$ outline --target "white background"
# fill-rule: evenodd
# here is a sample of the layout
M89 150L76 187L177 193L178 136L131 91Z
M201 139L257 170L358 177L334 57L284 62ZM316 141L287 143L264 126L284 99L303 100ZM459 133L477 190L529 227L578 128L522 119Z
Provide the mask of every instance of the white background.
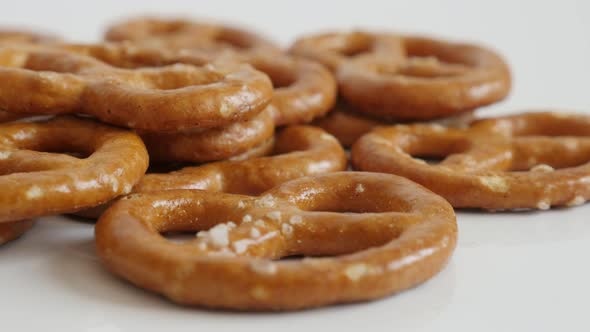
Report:
M590 269L590 204L579 208L535 213L506 213L496 214L459 212L460 242L450 265L438 277L415 289L374 303L340 306L287 314L242 314L213 312L176 306L160 298L136 289L104 272L95 259L91 225L60 218L46 218L21 240L0 249L0 322L2 331L56 330L63 331L150 331L189 330L193 331L248 330L264 331L315 330L457 331L589 331L588 312ZM0 20L1 25L17 25L51 31L77 41L97 41L106 24L127 15L150 13L188 15L226 20L250 26L286 45L298 34L317 30L361 27L425 33L491 45L507 57L513 69L515 83L511 97L507 101L480 112L487 115L546 108L580 112L590 112L590 1L368 1L190 1L45 1L1 0Z

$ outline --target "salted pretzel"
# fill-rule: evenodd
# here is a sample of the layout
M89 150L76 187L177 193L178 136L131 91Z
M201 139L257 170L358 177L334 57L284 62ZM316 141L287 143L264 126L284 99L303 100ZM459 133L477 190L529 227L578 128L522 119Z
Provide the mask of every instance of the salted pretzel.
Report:
M148 163L148 156L144 145L139 137L131 132L103 125L92 121L66 117L58 117L50 120L37 122L8 123L0 125L0 194L0 222L22 220L47 215L65 213L98 205L123 194L129 193L135 184L145 173ZM64 153L77 153L79 157Z
M273 136L275 128L271 110L267 109L251 119L233 124L226 127L192 131L169 133L140 132L139 134L145 143L152 161L174 162L207 162L227 159L245 154L255 147L266 147Z
M352 163L356 170L390 173L406 177L421 184L447 199L456 208L479 208L495 210L510 209L548 209L552 206L570 206L582 204L590 198L590 128L590 117L555 113L527 113L518 115L478 121L467 129L449 129L434 125L395 126L378 128L357 140L352 149ZM437 164L429 164L418 157L433 157L444 158Z
M405 60L405 51L400 37L393 34L383 33L374 33L363 31L351 31L349 32L332 32L301 37L291 46L289 52L296 55L301 56L315 60L321 63L334 72L344 63L355 59L364 58L369 58L395 64Z
M392 64L370 58L365 58L347 62L340 66L337 75L341 94L347 101L361 112L388 119L407 120L426 120L454 115L499 101L508 95L511 85L511 79L509 67L500 56L491 50L471 44L455 43L421 37L403 36L403 45L408 57L406 61Z
M336 91L336 83L332 74L322 66L314 62L284 54L278 54L257 49L247 51L215 50L202 49L174 51L123 43L112 44L107 43L82 45L68 44L54 45L58 48L94 57L115 66L133 68L145 66L161 66L179 63L201 66L214 61L248 63L258 70L268 75L274 86L274 92L270 106L273 110L276 125L280 126L307 123L314 118L321 116L328 112L335 103Z
M0 246L11 241L15 240L21 236L31 228L35 223L31 220L27 220L23 221L9 222L0 223Z
M111 271L138 286L162 294L175 302L189 305L242 310L292 310L337 303L361 301L379 298L413 287L429 279L443 268L451 255L456 243L457 227L453 210L445 200L409 180L391 175L359 172L338 172L306 177L287 182L258 196L249 196L193 190L173 190L131 195L119 201L100 218L96 227L97 253L103 264ZM194 240L180 244L166 240L159 234L178 231L199 232ZM307 258L291 260L277 260L292 255L303 255Z
M170 49L210 48L219 49L221 48L242 49L263 48L269 50L278 50L276 44L253 32L227 25L192 21L185 19L170 19L151 17L137 17L112 25L107 31L104 38L108 41L131 41L139 45L160 47Z
M198 189L216 192L224 192L238 194L257 195L284 182L301 177L331 172L344 171L347 167L347 159L344 151L335 138L318 128L307 126L288 126L278 134L272 147L271 156L252 158L252 152L248 155L243 155L241 160L233 160L210 163L199 166L186 167L180 170L168 173L155 173L145 175L133 189L133 193L163 190L184 189ZM98 218L104 211L104 207L75 213L81 217ZM267 152L267 147L263 146L262 154Z
M154 68L124 69L111 66L95 58L69 52L38 47L12 46L0 48L0 109L16 113L59 114L77 112L90 115L108 123L148 131L174 131L220 127L252 117L262 111L270 101L272 94L272 85L268 77L247 65L229 64L211 64L201 67L179 64Z
M383 126L400 124L395 122L377 119L352 110L350 106L341 101L325 116L315 120L313 124L323 129L338 139L341 144L346 147L350 147L359 138L373 129L378 126ZM442 119L430 120L429 123L439 124L448 127L463 127L467 126L472 122L474 117L473 112L465 112L460 114Z

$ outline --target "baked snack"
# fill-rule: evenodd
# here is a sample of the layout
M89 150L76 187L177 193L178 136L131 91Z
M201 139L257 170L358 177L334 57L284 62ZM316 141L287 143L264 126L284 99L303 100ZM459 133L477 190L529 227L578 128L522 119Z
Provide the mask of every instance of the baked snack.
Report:
M330 304L375 299L413 287L429 279L444 267L455 247L457 227L453 210L445 200L411 181L387 174L340 172L301 178L287 182L256 197L192 190L171 190L130 195L116 203L101 216L96 227L97 252L102 263L112 272L138 286L163 295L177 303L238 310L294 310ZM173 231L198 232L196 239L180 244L166 240L159 234ZM290 255L319 256L325 257L275 261Z
M570 206L582 204L590 198L590 188L587 183L590 177L590 116L546 112L518 114L511 116L479 120L466 129L453 129L435 125L421 125L381 127L362 137L353 146L351 155L354 168L359 170L390 173L406 177L421 184L447 199L456 208L480 208L492 210L517 209L548 209L553 206ZM419 156L441 158L440 163L428 164Z

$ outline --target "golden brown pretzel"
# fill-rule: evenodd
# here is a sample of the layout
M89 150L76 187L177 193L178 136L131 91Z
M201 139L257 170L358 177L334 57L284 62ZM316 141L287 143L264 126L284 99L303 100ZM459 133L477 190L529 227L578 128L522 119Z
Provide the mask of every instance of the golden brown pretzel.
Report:
M313 124L323 129L332 135L336 137L343 146L348 147L352 146L356 140L373 129L378 126L382 126L399 124L391 121L382 120L371 117L352 110L350 106L343 102L339 102L326 116L316 119ZM458 115L430 121L430 123L435 123L449 127L460 127L468 126L474 117L473 112L465 112Z
M12 123L0 125L0 194L0 222L22 220L46 215L70 212L98 205L122 194L129 193L134 185L144 174L148 164L148 156L144 145L138 136L130 132L103 125L87 120L63 117L40 122ZM85 159L65 154L69 152L81 154Z
M151 161L162 162L202 162L222 160L242 155L255 147L262 146L273 137L275 128L271 110L267 109L254 117L245 121L233 123L226 127L184 132L166 133L139 132L149 152Z
M145 192L162 190L185 189L198 189L216 192L223 192L239 194L257 195L284 182L300 177L331 172L344 171L347 167L347 159L344 151L335 138L318 128L307 126L292 126L284 129L277 135L272 152L272 156L246 159L252 155L240 156L246 160L234 160L217 162L194 167L186 167L178 171L162 174L148 174L133 188L133 192ZM104 210L104 206L75 214L83 217L98 218ZM266 146L262 146L262 152L266 152Z
M152 17L136 17L111 26L104 35L107 41L132 41L140 45L173 49L208 48L231 48L240 49L263 48L271 50L278 50L276 44L252 32L234 27L221 24L198 22L185 19L168 19Z
M317 61L323 64L335 73L342 63L353 60L367 57L388 63L396 64L405 59L405 51L400 37L393 34L381 33L374 33L363 31L353 31L341 33L333 32L307 36L299 38L290 48L290 53L309 58Z
M314 62L283 54L279 54L258 49L248 51L190 50L174 51L157 49L122 43L122 44L71 45L63 44L57 47L67 50L95 57L112 65L123 67L158 66L180 63L202 66L213 61L222 61L247 63L269 76L274 86L274 92L270 106L274 111L275 124L279 126L306 123L310 122L313 118L321 116L328 112L335 103L336 91L336 83L332 74L322 66Z
M272 97L272 85L267 76L246 65L224 64L211 64L201 67L180 64L155 68L127 69L115 68L94 58L69 52L39 47L0 47L0 109L17 113L57 114L79 112L94 116L105 122L148 131L173 131L224 126L253 116L264 109Z
M18 238L30 229L35 223L31 220L23 220L25 221L5 222L0 224L0 246L6 243Z
M268 75L273 83L274 91L270 107L274 109L274 116L276 125L280 126L307 123L316 117L322 116L331 109L335 102L336 92L336 83L332 74L322 66L314 62L284 54L272 52L262 49L256 49L244 51L200 49L182 50L175 50L163 49L126 43L105 43L101 44L53 44L54 48L94 57L113 66L125 68L135 68L147 66L162 66L180 63L202 66L212 62L248 63L258 70Z
M455 207L481 208L494 210L527 208L538 209L548 209L553 206L582 204L590 198L590 128L590 116L549 113L531 113L484 120L475 123L468 129L449 129L439 126L418 125L386 127L376 129L358 140L352 148L352 163L357 170L392 173L406 177L423 185L444 197ZM433 166L415 157L442 157L443 161Z
M287 182L257 197L217 193L195 190L174 190L132 195L118 202L101 217L96 227L97 252L102 262L109 270L140 287L159 293L178 303L217 308L244 310L291 310L338 303L375 299L416 286L432 277L444 267L455 247L457 228L452 208L444 199L406 179L386 174L340 172L302 178ZM172 231L201 231L194 240L180 244L167 241L159 234ZM280 258L293 255L314 256L336 256L275 261Z
M454 43L421 37L405 36L402 41L408 57L404 62L393 64L368 58L345 62L339 68L337 75L342 97L361 112L388 119L407 120L425 120L450 116L499 101L508 95L511 85L510 70L502 58L493 51L475 45Z

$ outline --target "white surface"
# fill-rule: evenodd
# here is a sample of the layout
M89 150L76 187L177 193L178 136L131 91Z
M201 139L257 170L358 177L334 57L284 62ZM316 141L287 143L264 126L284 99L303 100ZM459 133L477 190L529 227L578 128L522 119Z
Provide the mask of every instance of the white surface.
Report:
M95 259L91 225L60 218L45 218L22 239L0 249L1 331L170 331L174 330L213 331L223 330L290 331L327 330L337 325L339 330L441 331L590 331L587 313L590 273L587 256L590 251L590 204L577 208L545 212L509 214L459 213L460 241L450 265L439 275L420 287L377 302L334 307L288 314L242 314L213 312L176 306L158 297L134 288L104 272ZM590 111L590 1L574 1L431 1L301 1L285 3L278 1L99 1L4 1L0 15L0 23L7 25L17 24L51 30L70 38L81 40L98 39L102 26L115 18L136 13L179 13L201 17L205 16L239 22L252 26L286 44L299 33L325 28L365 27L431 33L451 38L479 41L493 46L508 58L513 68L515 83L512 95L507 101L481 113L498 114L529 108L552 108L583 112Z

